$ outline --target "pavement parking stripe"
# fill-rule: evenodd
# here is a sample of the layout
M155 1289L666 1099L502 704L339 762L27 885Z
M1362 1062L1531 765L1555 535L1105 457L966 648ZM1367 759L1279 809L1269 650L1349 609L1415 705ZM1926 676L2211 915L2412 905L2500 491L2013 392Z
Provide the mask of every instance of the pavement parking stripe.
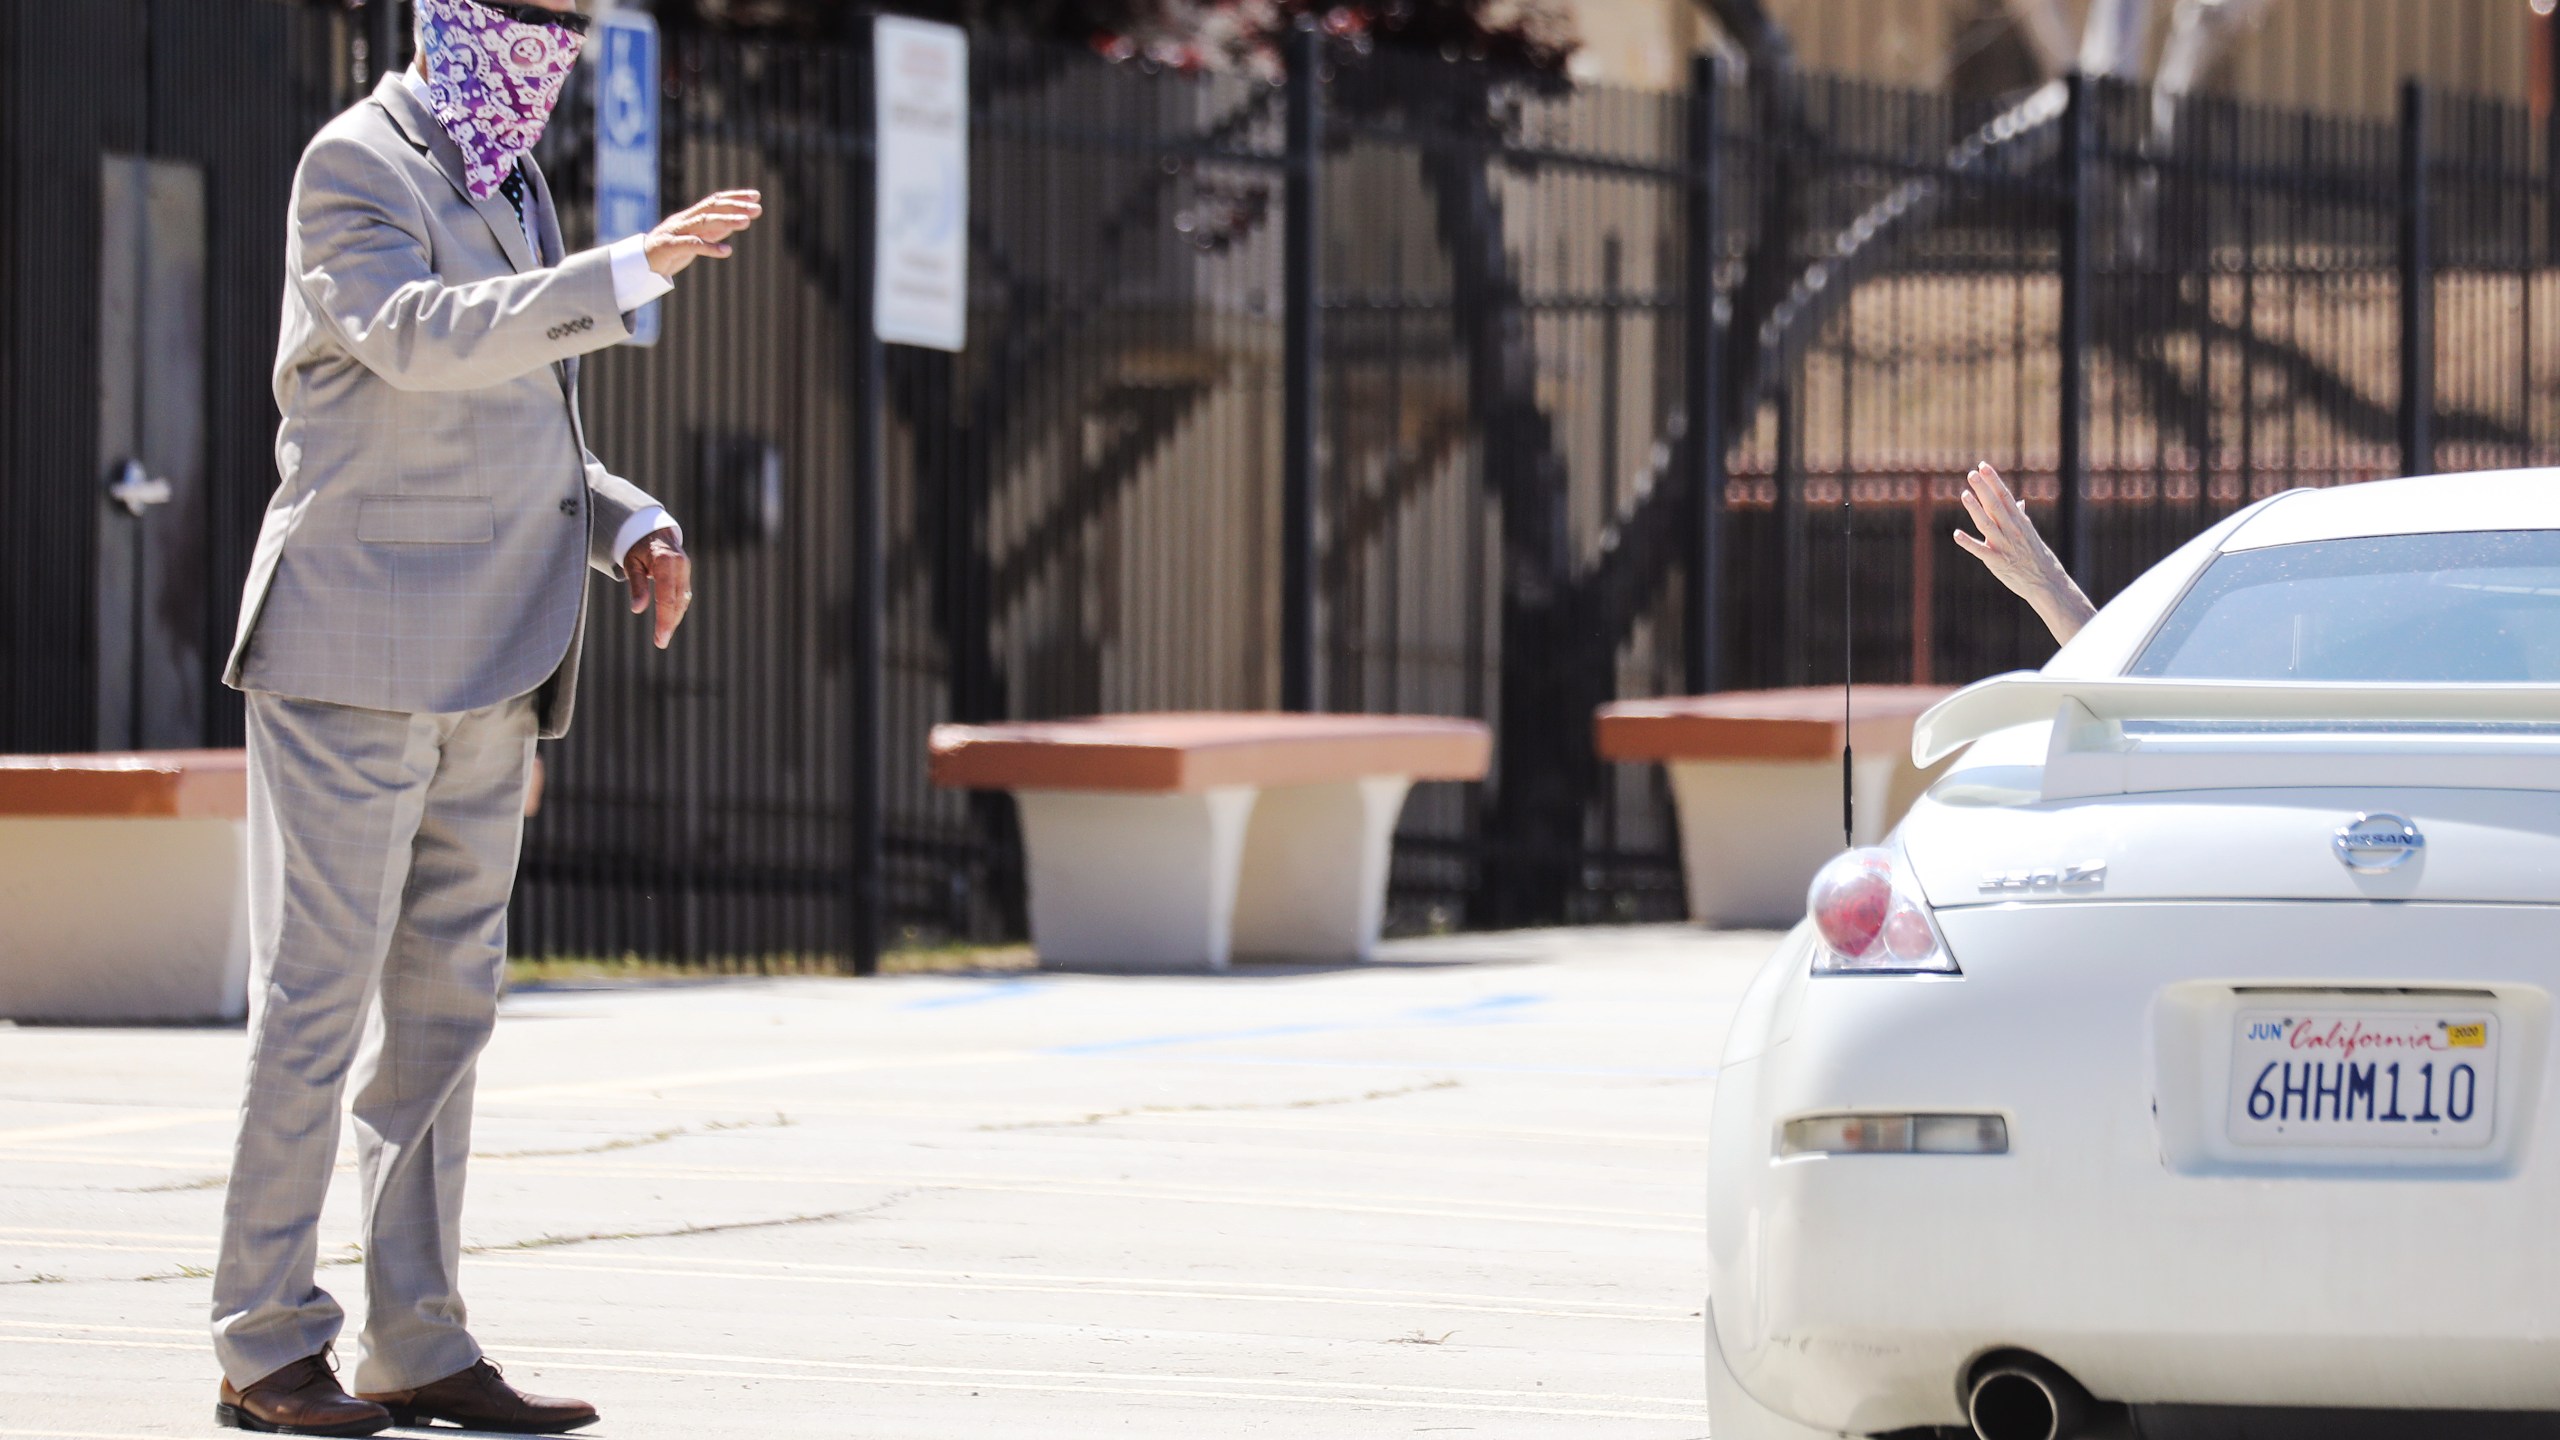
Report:
M112 1152L23 1150L0 1150L0 1159L15 1165L45 1165L139 1169L143 1170L204 1172L208 1165L221 1166L222 1160L175 1158L165 1159L119 1154ZM344 1170L352 1168L342 1161L337 1169Z
M1027 1293L1200 1300L1237 1304L1261 1302L1491 1314L1646 1323L1690 1323L1698 1314L1684 1307L1587 1300L1539 1302L1528 1297L1230 1281L1206 1282L1167 1277L1050 1275L1021 1272L945 1271L906 1267L860 1266L801 1260L768 1261L739 1257L656 1255L536 1256L497 1247L472 1251L474 1267L742 1281L778 1280L795 1283L976 1293ZM117 1232L67 1232L105 1239L22 1238L12 1243L25 1250L167 1254L173 1244L210 1258L215 1242L210 1236L127 1236L134 1240L164 1240L168 1244L111 1244Z
M1226 1130L1300 1131L1313 1134L1369 1134L1471 1140L1490 1139L1596 1148L1706 1150L1703 1117L1696 1134L1456 1125L1325 1117L1319 1114L1272 1113L1292 1108L1284 1103L1267 1109L1227 1110L1215 1106L1142 1109L1110 1114L1042 1115L993 1106L929 1108L853 1102L733 1100L709 1099L691 1108L688 1114L743 1115L768 1124L778 1109L796 1121L815 1116L843 1116L867 1119L970 1122L982 1130L1068 1130L1119 1125L1147 1125ZM668 1103L652 1098L638 1098L622 1103L601 1099L588 1109L642 1112L661 1119L669 1114ZM189 1156L210 1160L228 1160L229 1147L181 1147L161 1145L147 1152L158 1158ZM126 1155L138 1152L12 1144L7 1147L76 1156ZM1341 1101L1304 1106L1319 1111ZM483 1118L500 1118L483 1108Z
M147 1435L135 1432L107 1432L60 1429L24 1429L0 1427L0 1437L6 1437L10 1440L168 1440L167 1434Z
M1060 1283L969 1278L903 1278L887 1275L805 1273L822 1267L793 1262L773 1262L775 1269L717 1269L720 1264L754 1265L760 1262L643 1256L640 1263L582 1259L527 1259L501 1251L473 1251L472 1264L477 1267L670 1278L992 1294L1046 1294L1207 1301L1236 1305L1260 1303L1498 1315L1619 1322L1691 1324L1697 1313L1666 1307L1611 1309L1573 1308L1504 1301L1502 1297L1375 1297L1281 1293L1269 1290L1193 1286L1191 1282L1130 1279L1080 1283L1062 1276ZM170 1246L100 1242L39 1241L19 1246L27 1251L171 1255ZM212 1259L210 1242L188 1247L188 1252Z
M866 1266L795 1259L777 1260L709 1256L683 1257L647 1256L654 1263L721 1265L896 1277L1106 1286L1134 1283L1157 1287L1187 1286L1227 1297L1243 1292L1289 1295L1348 1296L1413 1301L1501 1304L1530 1304L1524 1297L1363 1287L1229 1280L1189 1281L1172 1278L1122 1275L1107 1276L975 1270L937 1270L914 1267ZM1611 1307L1644 1315L1696 1317L1695 1308L1610 1301L1583 1301L1587 1305Z
M1695 1134L1427 1124L1382 1120L1366 1121L1270 1113L1291 1108L1287 1101L1269 1107L1226 1109L1213 1105L1143 1109L1097 1117L1087 1114L1028 1115L1008 1104L926 1106L894 1103L792 1098L776 1102L704 1100L690 1109L707 1114L751 1114L762 1120L778 1107L796 1119L817 1116L844 1116L871 1119L964 1122L1005 1129L1068 1129L1127 1123L1251 1129L1299 1129L1322 1133L1369 1133L1457 1139L1500 1139L1600 1147L1706 1149L1703 1116ZM640 1111L659 1117L668 1114L668 1104L652 1099L615 1100L601 1097L591 1109Z
M32 1252L96 1252L168 1255L173 1252L169 1245L125 1244L98 1241L26 1240L13 1240L10 1249ZM211 1256L211 1246L189 1247L191 1252Z
M1458 1062L1396 1058L1370 1059L1213 1054L1180 1056L1129 1054L1108 1057L1130 1063L1229 1065L1454 1074L1512 1075L1566 1078L1665 1080L1703 1080L1716 1078L1719 1067L1604 1067Z
M1191 1111L1140 1111L1097 1119L1092 1124L1126 1124L1300 1132L1316 1134L1359 1134L1456 1139L1495 1139L1588 1146L1707 1151L1703 1121L1697 1134L1585 1131L1503 1127L1446 1126L1390 1121L1337 1120L1294 1116L1220 1113L1213 1110ZM1056 1122L1062 1126L1089 1123L1080 1120Z
M155 1142L144 1144L115 1140L97 1144L61 1144L34 1142L5 1146L9 1152L68 1156L114 1156L146 1155L167 1159L181 1158L227 1160L234 1153L231 1144L190 1145ZM344 1153L353 1154L351 1145Z
M0 1236L51 1237L137 1241L162 1241L210 1245L213 1238L199 1234L188 1233L49 1227L0 1226Z
M1252 1186L1216 1186L1162 1182L1090 1182L968 1172L916 1172L876 1171L860 1176L728 1166L654 1165L602 1161L577 1167L579 1175L661 1179L700 1178L733 1181L811 1181L961 1189L1037 1185L1044 1191L1065 1191L1084 1186L1107 1197L1223 1200L1272 1197L1295 1202L1343 1202L1363 1207L1384 1201L1431 1207L1463 1207L1531 1212L1530 1217L1555 1216L1688 1220L1694 1212L1413 1194L1294 1190ZM540 1172L540 1165L510 1164L511 1170Z
M1270 1380L1261 1378L917 1367L743 1356L536 1346L497 1340L492 1344L504 1352L544 1356L539 1369L711 1379L807 1382L892 1388L960 1389L1053 1394L1135 1396L1190 1400L1640 1420L1695 1419L1699 1404L1667 1397L1589 1397L1597 1404L1653 1406L1657 1409L1631 1410L1555 1405L1551 1400L1582 1398L1574 1395L1393 1386L1352 1382ZM204 1343L91 1335L13 1335L13 1343L119 1349L196 1350ZM695 1365L609 1363L548 1357L585 1355L690 1361ZM70 1431L0 1431L0 1436L60 1436ZM1508 1395L1551 1403L1499 1403ZM702 1362L722 1365L720 1369L693 1368Z
M1029 1051L979 1051L954 1053L872 1057L667 1073L652 1075L494 1089L480 1092L479 1103L519 1104L582 1101L591 1096L738 1084L768 1080L800 1079L892 1069L925 1068L1005 1063L1037 1058Z
M192 1350L209 1347L209 1337L193 1341L128 1339L105 1336L72 1336L17 1335L10 1337L12 1344L40 1344L130 1349L173 1350Z
M1704 1218L1674 1211L1625 1210L1444 1197L1331 1195L1258 1188L1221 1189L1093 1182L1018 1180L1007 1178L879 1171L855 1175L717 1167L553 1166L504 1162L511 1173L587 1179L606 1177L716 1183L790 1184L1033 1195L1220 1205L1354 1215L1375 1215L1688 1235L1704 1230ZM1356 1203L1370 1199L1405 1203Z
M202 1327L178 1327L83 1323L63 1321L33 1321L0 1319L0 1328L25 1330L61 1331L108 1334L204 1337L208 1332Z
M1650 1402L1667 1408L1645 1411L1415 1399L1374 1395L1331 1395L1312 1393L1277 1393L1238 1389L1174 1389L1163 1385L1105 1385L1086 1383L1041 1383L970 1378L936 1379L913 1375L767 1374L758 1378L880 1387L1160 1398L1193 1401L1524 1415L1551 1417L1671 1421L1699 1418L1703 1402L1674 1409L1680 1402L1666 1400ZM579 1361L546 1360L545 1369L650 1375L730 1381L741 1379L736 1369L703 1369L668 1366L611 1365ZM1247 1385L1263 1383L1253 1380L1215 1382Z
M209 1123L236 1121L238 1112L234 1109L163 1111L150 1114L0 1131L0 1146L12 1146L62 1140L142 1133Z
M671 1267L660 1257L645 1257L646 1263L525 1259L484 1253L472 1257L477 1267L745 1282L773 1282L889 1289L1216 1301L1227 1304L1276 1303L1451 1313L1491 1314L1642 1323L1693 1323L1694 1313L1629 1314L1604 1311L1447 1300L1404 1300L1243 1292L1203 1288L1150 1288L1141 1281L1113 1282L1109 1285L1012 1283L977 1280L898 1279L876 1276L800 1273L809 1267L761 1271Z
M1356 1203L1293 1192L1262 1189L1217 1190L1062 1181L1047 1182L880 1171L857 1175L703 1167L646 1168L534 1164L486 1156L477 1162L483 1166L502 1165L517 1174L584 1179L603 1177L715 1183L750 1183L925 1190L1222 1205L1350 1215L1374 1215L1690 1235L1704 1230L1703 1215L1690 1217L1675 1211L1615 1210L1488 1200L1449 1200L1438 1197L1383 1196L1379 1199L1409 1201L1402 1204ZM154 1161L107 1156L0 1153L0 1159L21 1163L176 1171L202 1170L202 1163ZM1616 1216L1654 1217L1650 1219L1602 1218Z
M1138 1372L904 1365L824 1359L806 1359L726 1353L676 1352L585 1346L567 1347L500 1343L510 1352L546 1355L592 1355L618 1358L732 1365L753 1365L825 1372L882 1373L1033 1380L1100 1380L1123 1383L1243 1386L1281 1390L1325 1390L1470 1399L1563 1400L1613 1404L1676 1405L1685 1402L1669 1397L1493 1388L1416 1385L1354 1380L1307 1380L1254 1376L1184 1375Z

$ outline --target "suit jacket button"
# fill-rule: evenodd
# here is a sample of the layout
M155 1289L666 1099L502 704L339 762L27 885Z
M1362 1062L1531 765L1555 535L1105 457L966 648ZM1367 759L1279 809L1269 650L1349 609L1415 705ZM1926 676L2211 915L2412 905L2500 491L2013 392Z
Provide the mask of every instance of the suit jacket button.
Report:
M575 499L563 499L559 507L562 514L573 517L578 514L578 505Z

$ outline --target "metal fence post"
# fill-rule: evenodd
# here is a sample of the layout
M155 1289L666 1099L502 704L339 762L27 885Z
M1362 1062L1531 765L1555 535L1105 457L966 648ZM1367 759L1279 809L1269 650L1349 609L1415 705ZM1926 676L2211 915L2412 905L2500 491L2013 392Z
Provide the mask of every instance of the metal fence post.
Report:
M2060 259L2058 506L2056 529L2059 556L2066 570L2086 585L2092 550L2085 496L2088 481L2087 432L2087 359L2090 342L2091 240L2089 184L2094 145L2094 106L2100 90L2092 77L2076 71L2069 76L2061 153L2063 201Z
M1717 316L1716 272L1722 231L1722 62L1713 53L1694 56L1689 102L1684 341L1688 359L1684 403L1687 426L1687 470L1693 505L1686 535L1683 654L1685 690L1696 695L1719 690L1723 682L1722 592L1724 571L1725 465L1722 401L1723 335Z
M1288 41L1285 209L1284 432L1282 518L1281 703L1284 710L1306 712L1316 709L1317 613L1315 554L1318 391L1320 379L1319 250L1322 234L1318 209L1323 128L1321 36L1311 21L1302 19Z
M2545 115L2544 185L2548 238L2548 263L2560 264L2560 12L2540 17L2545 50Z
M366 32L370 83L400 68L404 40L403 9L402 0L368 0L366 7Z
M2400 470L2403 475L2421 475L2433 472L2434 346L2433 267L2429 185L2430 103L2422 81L2404 80L2400 100L2399 328L2400 404L2399 421Z
M848 742L851 759L850 856L853 922L851 968L856 976L876 973L885 925L884 843L883 839L885 667L885 507L883 499L887 413L885 351L876 326L878 130L874 43L865 27L864 41L849 52L856 69L855 148L848 285L852 316L853 447L848 541L852 560L852 692Z

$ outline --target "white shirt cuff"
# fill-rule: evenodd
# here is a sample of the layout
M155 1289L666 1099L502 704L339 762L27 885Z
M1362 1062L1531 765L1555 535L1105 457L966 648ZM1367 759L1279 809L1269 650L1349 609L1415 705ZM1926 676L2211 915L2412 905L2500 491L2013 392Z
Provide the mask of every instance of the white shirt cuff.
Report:
M648 263L644 237L635 235L614 243L609 250L617 309L624 313L635 311L670 294L675 287L671 281L655 272Z
M675 530L677 546L683 545L681 528L663 507L652 506L635 514L621 528L611 553L617 568L621 567L633 548L660 530Z

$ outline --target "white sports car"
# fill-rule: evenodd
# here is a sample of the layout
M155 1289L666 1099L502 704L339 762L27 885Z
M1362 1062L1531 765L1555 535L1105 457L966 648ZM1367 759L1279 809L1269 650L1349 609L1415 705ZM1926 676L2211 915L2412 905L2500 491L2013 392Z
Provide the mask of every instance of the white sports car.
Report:
M2074 1435L2488 1438L2560 1429L2560 1100L2552 1001L2560 982L2560 469L2393 481L2275 496L2217 524L2128 587L2040 672L2002 676L1955 694L1918 724L1916 761L1963 752L1883 847L1840 856L1815 883L1808 910L1743 1000L1722 1059L1711 1141L1708 1375L1714 1440L1877 1436L2053 1440Z

